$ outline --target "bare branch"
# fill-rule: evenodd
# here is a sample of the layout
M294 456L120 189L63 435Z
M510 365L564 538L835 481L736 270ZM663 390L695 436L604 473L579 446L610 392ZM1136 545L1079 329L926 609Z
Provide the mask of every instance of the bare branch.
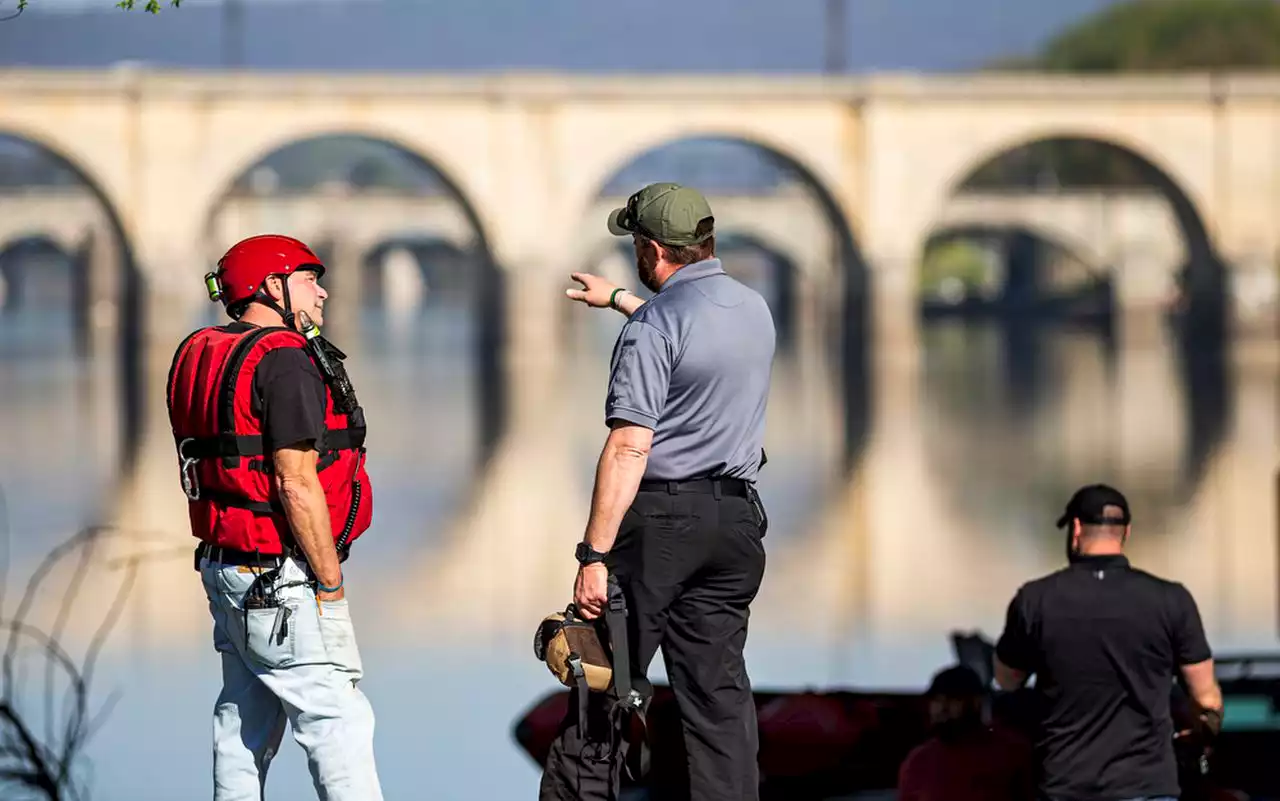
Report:
M50 639L56 642L60 637L85 576L89 561L92 556L96 539L89 539L87 547L80 548L80 562L71 580L71 584L64 597L50 633ZM53 737L54 699L53 686L54 661L46 661L45 689L46 709L46 741L52 743Z
M7 629L8 637L0 666L0 797L13 798L17 793L45 801L69 801L85 796L72 774L90 738L99 731L120 696L114 692L96 713L89 712L90 689L95 667L110 634L122 616L143 563L177 557L177 548L130 554L108 560L98 556L102 538L122 533L107 526L88 526L51 550L33 571L12 618L0 617L0 629ZM90 570L101 571L103 566L123 572L113 599L88 644L83 662L78 665L59 643L70 620ZM18 703L18 688L27 672L28 649L23 643L35 645L45 661L43 670L45 738L38 737ZM68 556L73 566L67 586L60 596L51 629L47 632L27 621L38 595L42 594L51 574ZM9 560L7 514L0 494L0 539L5 543L0 561L0 614L3 609L3 577ZM59 705L55 700L57 674L62 674L66 685ZM130 541L136 544L142 538L136 535Z
M66 542L52 550L39 565L29 581L17 611L14 616L14 621L22 624L38 589L46 576L65 555L84 545L85 542L97 538L106 528L93 526L80 531ZM17 639L16 634L11 631L9 642L3 660L3 675L0 679L5 683L4 692L0 696L6 701L11 699L9 684L12 680L12 667Z

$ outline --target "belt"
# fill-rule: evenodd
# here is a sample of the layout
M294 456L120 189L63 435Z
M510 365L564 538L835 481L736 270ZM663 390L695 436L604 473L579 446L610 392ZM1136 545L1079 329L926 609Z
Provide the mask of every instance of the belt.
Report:
M640 481L639 490L645 492L663 492L673 495L684 493L711 494L716 496L727 495L749 498L749 483L742 479L726 477L709 478L679 481L648 479Z
M272 568L280 566L286 558L282 555L262 554L213 545L205 542L200 542L195 549L195 560L197 569L202 558L207 559L211 562L229 566L247 566L265 568Z

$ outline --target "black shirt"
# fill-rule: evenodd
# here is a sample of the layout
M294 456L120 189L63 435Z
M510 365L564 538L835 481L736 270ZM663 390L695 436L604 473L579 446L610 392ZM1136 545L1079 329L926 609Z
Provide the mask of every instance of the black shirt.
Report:
M261 420L265 450L269 453L280 448L309 444L313 447L325 430L326 391L322 376L307 352L301 348L283 347L270 350L260 361L253 376L251 409ZM237 322L226 326L231 331L250 331L254 326Z
M1173 678L1182 665L1198 663L1211 657L1196 604L1186 588L1131 567L1124 556L1082 557L1067 568L1022 586L1009 605L1005 630L997 645L997 656L1006 666L1036 675L1035 692L1042 704L1037 750L1043 767L1040 790L1049 797L1084 801L1179 795L1170 705Z

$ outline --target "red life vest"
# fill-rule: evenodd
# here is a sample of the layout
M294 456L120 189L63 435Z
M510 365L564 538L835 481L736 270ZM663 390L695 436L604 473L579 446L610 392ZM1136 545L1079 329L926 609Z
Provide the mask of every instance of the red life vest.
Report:
M306 348L306 340L300 333L283 327L254 328L244 331L218 326L196 330L178 348L169 372L167 393L170 421L178 450L183 486L189 500L189 515L193 536L212 545L265 555L278 555L295 542L275 488L270 454L264 454L261 421L253 411L253 377L260 360L273 349L287 347ZM318 474L328 506L335 543L341 554L371 525L372 493L365 465L363 412L358 409L350 415L335 413L333 395L326 383L326 433L316 446L319 451Z

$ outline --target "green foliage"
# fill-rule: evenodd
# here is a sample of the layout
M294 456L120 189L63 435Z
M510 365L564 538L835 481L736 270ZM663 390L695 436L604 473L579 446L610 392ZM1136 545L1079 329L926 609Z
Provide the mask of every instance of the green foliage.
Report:
M921 266L921 292L928 297L944 294L947 290L948 285L960 285L968 293L976 291L987 285L991 280L989 259L985 251L975 242L961 239L954 239L927 246Z
M143 10L149 13L155 14L159 13L162 7L160 0L147 0L142 6ZM134 10L137 4L135 0L118 0L115 5L121 9L129 11ZM19 13L28 7L30 0L18 0L17 7ZM182 0L169 0L170 5L175 8L180 6Z
M147 0L143 8L146 12L154 14L159 13L161 6L160 0ZM126 10L133 10L135 6L135 0L119 0L116 7ZM170 0L170 5L175 8L180 6L181 0Z
M1114 6L1062 32L1048 43L1033 65L1039 69L1086 72L1201 70L1280 67L1280 4L1274 0L1134 0Z

